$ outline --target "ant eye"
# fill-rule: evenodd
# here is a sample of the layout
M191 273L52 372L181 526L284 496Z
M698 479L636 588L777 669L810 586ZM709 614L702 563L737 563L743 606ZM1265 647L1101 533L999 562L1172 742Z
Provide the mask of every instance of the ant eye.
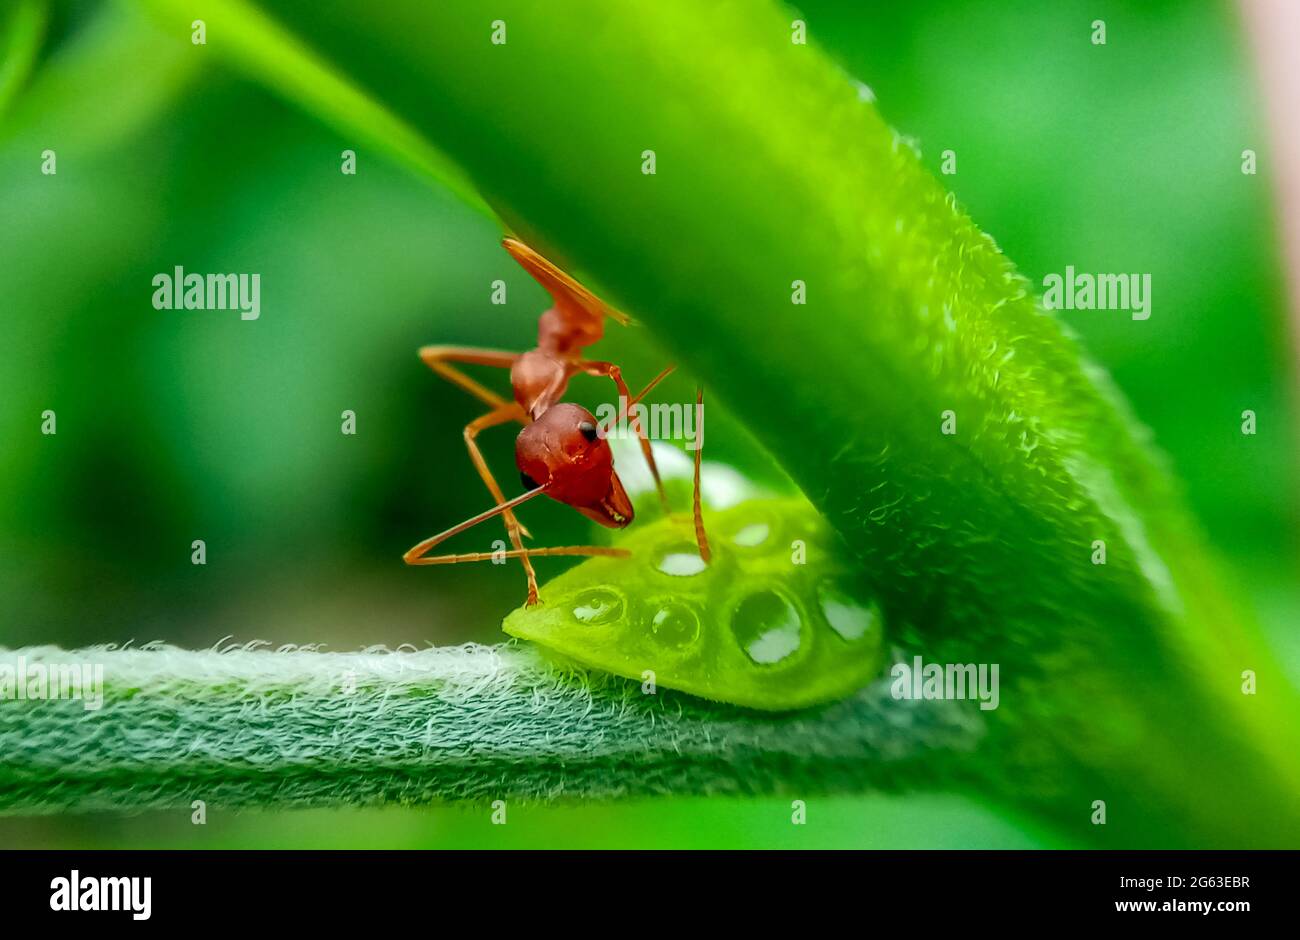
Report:
M596 425L590 422L584 421L578 425L578 429L588 442L593 442L597 439L598 431Z
M538 488L539 484L530 476L528 474L521 471L520 477L521 482L525 490L532 490Z

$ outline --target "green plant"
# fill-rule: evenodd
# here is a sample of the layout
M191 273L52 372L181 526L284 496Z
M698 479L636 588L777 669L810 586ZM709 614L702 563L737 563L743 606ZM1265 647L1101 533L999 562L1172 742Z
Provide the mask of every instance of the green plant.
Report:
M587 666L647 683L687 691L703 698L760 709L789 710L847 698L881 673L885 632L877 608L856 599L854 570L814 510L804 500L755 500L707 517L713 556L707 568L678 520L659 520L619 541L632 558L595 558L548 583L543 606L518 608L504 623L505 632L556 651Z
M103 666L103 708L87 711L84 700L4 702L0 710L0 813L52 813L187 806L197 798L214 807L292 806L512 799L607 799L649 795L808 793L886 789L951 778L953 759L978 741L978 732L954 707L930 710L905 726L887 720L889 690L878 688L824 709L764 717L667 691L645 696L636 682L549 663L534 647L512 644L393 652L326 653L305 649L265 650L254 644L193 652L160 645L120 649L0 651L0 672L78 664Z
M16 95L33 67L48 16L48 8L44 0L20 0L0 13L0 118L2 118L9 103Z
M908 143L890 131L865 96L815 48L793 46L778 7L752 4L572 3L559 10L506 2L492 13L510 24L506 47L488 42L490 17L471 6L435 13L419 3L391 3L386 17L362 20L316 4L270 1L260 8L349 89L362 89L428 145L437 145L512 228L588 273L607 296L637 315L763 441L851 548L858 569L881 600L891 640L940 662L999 662L1007 686L993 717L858 698L819 714L773 721L668 695L712 742L762 738L760 748L692 751L680 764L656 750L656 779L666 789L724 789L740 773L755 772L755 788L812 782L821 787L958 785L1040 813L1090 838L1120 842L1288 844L1296 838L1296 701L1270 653L1224 595L1193 526L1122 403L991 243L923 171ZM454 782L431 773L420 795L488 792L478 768L538 796L537 779L600 796L622 791L627 761L660 705L603 693L608 680L590 677L596 702L624 706L632 724L608 727L620 757L601 764L598 787L580 759L564 774L533 779L547 735L568 731L562 715L507 759L494 755ZM182 36L192 16L206 15L212 35L246 36L260 27L242 3L191 4L163 21ZM897 764L872 742L906 715L914 739ZM927 737L924 730L957 714L965 734ZM1086 825L1094 799L1111 806L1108 829ZM1241 672L1258 675L1260 695L1241 695ZM827 735L783 735L805 721ZM274 73L268 79L291 97L302 91ZM805 305L790 304L796 280L808 292ZM645 150L654 150L657 173L642 173ZM1106 543L1106 565L1094 564L1097 541ZM457 741L451 724L431 725Z

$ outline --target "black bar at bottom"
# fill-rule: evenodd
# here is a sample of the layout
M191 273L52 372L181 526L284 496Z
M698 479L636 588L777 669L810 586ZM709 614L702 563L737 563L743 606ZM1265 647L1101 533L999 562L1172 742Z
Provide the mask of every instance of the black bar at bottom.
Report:
M913 918L916 924L1074 921L1101 917L1178 924L1194 917L1218 925L1239 924L1242 917L1294 914L1300 851L1158 851L594 852L0 851L0 896L7 926L37 918L54 926L105 922L202 926L339 926L339 918L399 912L431 927L429 933L462 933L480 918L497 930L513 919L526 926L591 918L588 925L667 924L693 910L734 930L734 918L762 920L777 913L826 915L858 908L854 919L868 929L875 918Z

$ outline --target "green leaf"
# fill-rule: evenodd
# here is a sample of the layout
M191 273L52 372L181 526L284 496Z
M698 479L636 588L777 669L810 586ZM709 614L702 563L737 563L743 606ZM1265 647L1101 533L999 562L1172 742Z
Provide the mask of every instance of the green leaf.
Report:
M881 672L883 631L878 610L853 598L854 571L819 515L803 500L750 500L724 512L706 514L712 556L707 566L698 554L692 530L681 518L661 519L619 541L631 558L598 557L549 582L541 605L515 611L504 622L506 633L536 642L582 664L650 684L690 692L700 697L765 710L788 710L837 700L853 695Z
M220 0L214 4L190 3L185 0L141 0L180 42L188 39L193 21L204 18L208 43L233 62L258 74L269 87L332 127L350 133L379 152L450 191L468 205L490 216L491 212L459 168L424 137L355 86L254 5L237 0Z
M48 4L43 0L18 0L4 11L0 11L0 118L4 117L9 105L19 94L36 61L44 34L48 15Z
M1110 805L1110 829L1091 838L1265 844L1300 839L1294 796L1300 789L1300 706L1272 654L1229 598L1167 471L1103 373L1088 361L989 238L921 167L911 145L888 127L865 92L815 47L791 44L788 13L766 2L699 4L679 0L573 1L560 5L501 0L488 8L394 0L379 17L305 0L269 0L260 7L302 49L449 157L510 226L636 316L767 446L849 546L891 625L932 660L1000 663L1006 689L978 750L964 764L968 786L1083 828L1094 800ZM213 0L185 7L208 19L210 42L263 30L242 4ZM274 63L253 55L244 62L317 109L311 90L285 81ZM494 18L508 25L505 44L490 41ZM1256 675L1258 694L1241 694L1246 670Z

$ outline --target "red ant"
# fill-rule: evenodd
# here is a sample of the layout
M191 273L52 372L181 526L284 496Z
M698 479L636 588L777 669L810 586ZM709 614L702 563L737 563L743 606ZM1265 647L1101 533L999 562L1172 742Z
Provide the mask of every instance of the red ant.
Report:
M633 520L634 510L614 467L611 449L593 415L580 405L561 401L573 376L580 374L610 377L620 394L619 420L675 368L669 365L633 398L616 364L583 358L583 349L602 339L606 315L626 326L631 320L605 304L565 272L520 241L507 237L502 245L549 292L555 304L540 316L537 347L522 353L454 346L427 346L418 351L421 358L433 371L491 406L491 410L464 427L464 438L471 460L498 505L412 547L403 558L410 565L454 564L503 557L520 557L528 579L527 605L538 603L537 579L529 556L628 556L628 551L599 545L525 549L521 537L531 535L513 513L520 504L543 493L609 528L624 528ZM524 425L516 440L516 461L525 493L507 501L475 443L479 431L513 421ZM497 515L503 516L513 551L432 556L425 554L441 542ZM450 365L454 363L509 368L514 400L509 402ZM711 557L700 509L701 420L698 426L694 468L694 525L700 555L706 563ZM631 420L666 515L671 512L650 444L636 414ZM702 390L697 393L697 410L702 404Z

